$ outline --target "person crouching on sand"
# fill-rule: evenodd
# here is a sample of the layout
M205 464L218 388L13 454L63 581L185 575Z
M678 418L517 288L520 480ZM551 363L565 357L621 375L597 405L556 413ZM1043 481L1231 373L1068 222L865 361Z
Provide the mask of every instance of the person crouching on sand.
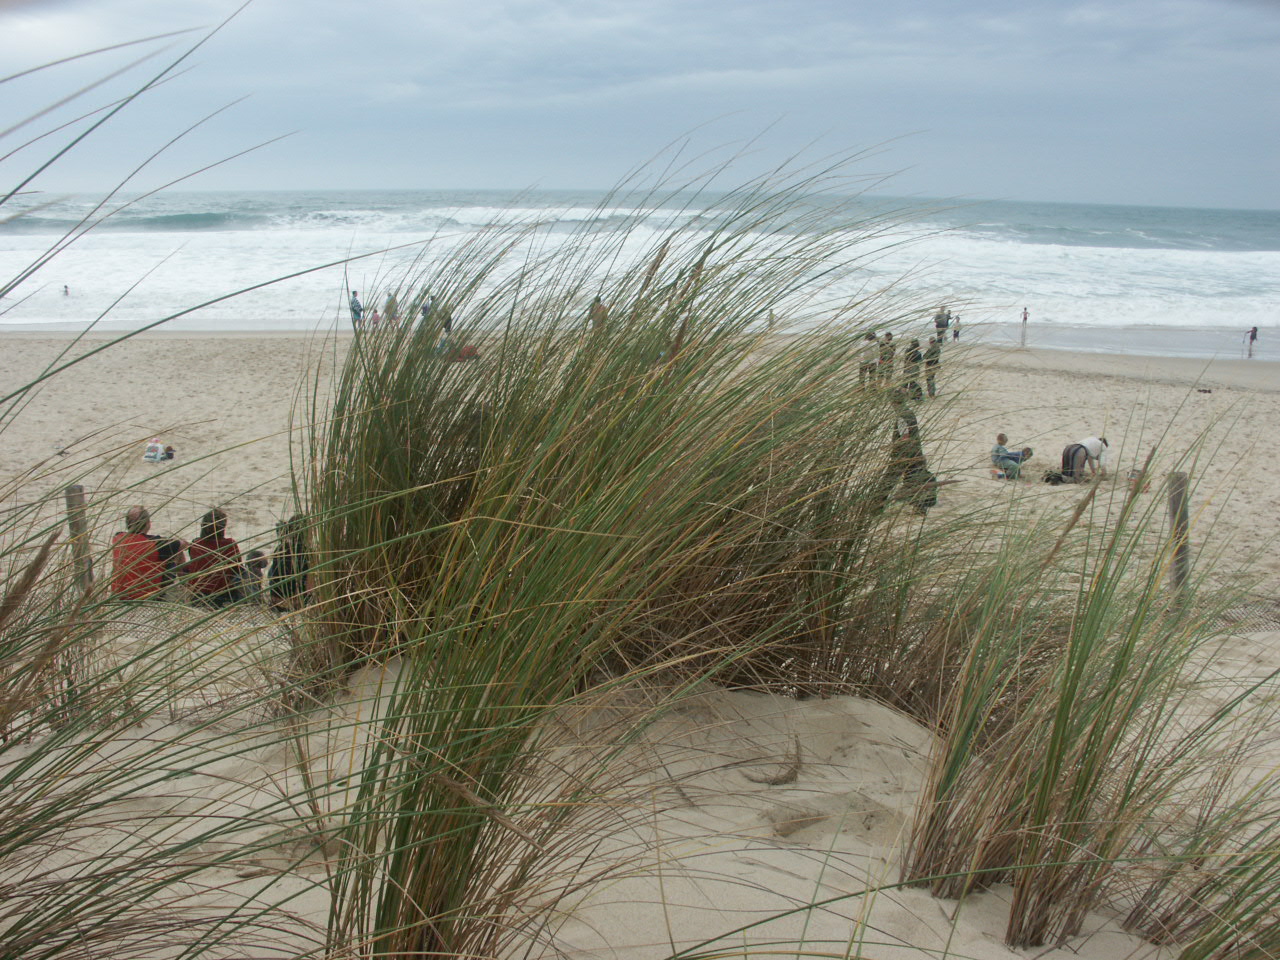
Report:
M1063 450L1061 471L1064 481L1078 483L1085 482L1085 469L1087 465L1091 477L1106 478L1104 456L1110 445L1105 437L1089 437L1077 443L1070 444Z

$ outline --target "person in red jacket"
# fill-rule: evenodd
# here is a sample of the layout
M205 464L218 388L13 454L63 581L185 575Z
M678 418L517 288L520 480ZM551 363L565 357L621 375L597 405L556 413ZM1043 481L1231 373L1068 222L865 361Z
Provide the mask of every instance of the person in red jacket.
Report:
M125 514L125 531L116 533L112 540L113 571L110 590L119 599L146 599L158 597L173 579L176 572L183 562L184 545L181 540L160 537L149 533L151 523L148 511L143 506L133 506Z
M238 547L235 542L226 536L227 515L221 509L213 508L201 517L201 536L191 543L188 550L189 560L182 571L187 575L187 585L198 601L216 607L221 607L245 599L245 575Z

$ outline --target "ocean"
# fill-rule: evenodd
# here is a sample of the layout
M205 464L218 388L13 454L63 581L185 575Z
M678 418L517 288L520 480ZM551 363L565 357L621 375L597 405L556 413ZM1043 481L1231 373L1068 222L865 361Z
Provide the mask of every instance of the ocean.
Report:
M410 246L251 291L172 320L166 329L190 331L314 330L347 324L346 288L373 293L397 282L412 261L456 249L496 222L548 222L542 244L589 224L603 233L630 228L641 246L663 227L624 201L604 202L600 192L334 191L328 192L168 192L136 202L77 240L0 301L0 330L75 329L98 317L102 329L123 331L289 273L398 245ZM861 201L866 212L899 208L914 212L886 249L841 283L877 285L902 276L901 288L922 302L947 304L960 316L963 336L1001 344L1019 341L1024 307L1030 345L1065 349L1199 357L1240 355L1245 330L1259 326L1258 358L1280 360L1280 211L1223 210L994 201L950 203L880 198ZM0 226L0 278L18 277L94 207L95 197L30 195L9 202ZM720 223L714 197L704 198L701 216L672 208L659 218L689 229L713 229ZM813 198L817 228L841 227L831 200Z

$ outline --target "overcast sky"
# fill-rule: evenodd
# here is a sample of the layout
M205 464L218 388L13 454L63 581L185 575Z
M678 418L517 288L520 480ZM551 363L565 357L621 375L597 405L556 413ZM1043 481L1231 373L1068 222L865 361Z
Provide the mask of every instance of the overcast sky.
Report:
M1280 209L1280 2L1274 0L407 0L256 0L188 60L189 71L129 107L82 151L54 167L37 185L50 190L93 189L208 111L248 95L168 154L150 178L216 159L282 133L295 135L204 175L190 185L205 188L603 188L690 131L695 150L730 145L761 135L745 169L785 158L881 147L859 167L867 174L898 173L880 192L932 196ZM0 0L0 71L6 74L97 47L167 31L216 24L237 4L196 0ZM3 128L160 45L153 43L48 70L0 86ZM175 47L76 101L88 110L155 72L200 35L188 33ZM29 149L4 165L5 183L48 153Z

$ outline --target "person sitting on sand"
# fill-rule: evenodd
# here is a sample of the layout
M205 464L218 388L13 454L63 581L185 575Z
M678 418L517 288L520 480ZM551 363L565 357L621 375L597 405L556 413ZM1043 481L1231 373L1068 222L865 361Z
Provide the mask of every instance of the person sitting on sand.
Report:
M191 543L188 552L190 558L182 570L188 577L186 582L197 602L214 607L226 606L244 599L243 583L245 576L237 543L226 536L227 515L221 509L212 508L201 518L201 536Z
M1106 478L1104 456L1110 445L1105 437L1089 437L1077 443L1070 444L1063 450L1061 471L1064 481L1078 483L1085 482L1085 469L1087 465L1091 477Z
M111 592L119 599L132 600L158 598L173 579L184 558L184 545L182 541L150 534L151 520L148 512L143 506L132 506L125 515L125 531L116 533L112 539L112 577L110 585Z
M1011 451L1007 448L1008 440L1006 434L1000 433L996 435L996 442L991 451L990 459L994 467L993 477L1014 480L1019 478L1022 464L1026 462L1033 454L1031 447L1025 447L1017 451Z
M244 579L242 583L244 598L246 602L263 604L267 602L267 591L265 581L265 577L269 561L264 551L260 549L255 549L247 552L244 556L243 564L244 572Z
M306 521L304 516L297 514L276 525L278 543L272 556L268 582L268 593L271 606L277 608L296 608L304 599L309 562L305 539Z

